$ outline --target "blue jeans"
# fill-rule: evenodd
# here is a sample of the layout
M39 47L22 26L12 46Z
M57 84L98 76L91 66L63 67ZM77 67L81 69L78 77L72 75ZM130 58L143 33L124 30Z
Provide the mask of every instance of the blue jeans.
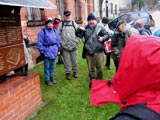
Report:
M48 81L51 79L49 78L54 76L55 60L55 59L44 58L44 68L45 80Z

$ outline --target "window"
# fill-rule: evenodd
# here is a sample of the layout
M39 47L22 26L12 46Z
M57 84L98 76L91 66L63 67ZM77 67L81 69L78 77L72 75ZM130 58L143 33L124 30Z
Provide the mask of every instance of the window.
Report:
M27 15L28 19L27 26L30 27L39 26L43 26L44 24L44 9L34 8L27 8L27 12L28 14Z
M63 16L64 10L64 0L57 0L57 9L59 12L60 16Z
M117 15L117 5L115 5L115 15Z
M43 19L43 15L42 14L44 10L43 9L35 8L27 8L28 16L28 21L42 21Z
M81 10L81 3L77 0L75 0L75 15L76 13L75 19L76 23L81 24L82 23Z
M113 3L111 3L111 14L113 14Z

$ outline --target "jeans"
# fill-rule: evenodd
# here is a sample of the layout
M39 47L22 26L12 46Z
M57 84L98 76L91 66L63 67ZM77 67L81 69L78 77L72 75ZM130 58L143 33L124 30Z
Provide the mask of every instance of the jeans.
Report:
M49 78L54 76L55 60L55 59L44 58L44 68L45 80L48 81L51 79Z

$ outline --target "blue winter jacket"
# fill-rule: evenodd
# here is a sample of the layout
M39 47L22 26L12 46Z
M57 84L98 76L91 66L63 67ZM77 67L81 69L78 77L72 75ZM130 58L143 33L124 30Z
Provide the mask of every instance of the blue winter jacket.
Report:
M59 32L58 34L57 30L49 28L47 26L41 30L38 34L37 48L41 54L44 54L44 56L51 59L55 59L56 58L58 54L58 50L60 49L60 41Z

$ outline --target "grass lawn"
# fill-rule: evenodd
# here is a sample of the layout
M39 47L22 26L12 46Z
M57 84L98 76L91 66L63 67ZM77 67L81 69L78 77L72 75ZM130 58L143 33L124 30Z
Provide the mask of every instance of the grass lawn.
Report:
M73 78L69 81L68 82L65 78L64 68L63 65L56 65L55 72L55 79L57 80L57 84L53 86L47 86L44 82L43 63L42 63L38 65L30 71L35 71L40 73L41 86L43 101L48 103L38 112L38 114L31 120L107 120L116 113L118 112L119 108L119 106L114 104L109 104L101 106L95 107L90 106L90 102L89 95L90 97L89 81L87 65L86 60L81 58L82 49L83 43L80 43L78 48L79 52L78 64L79 72L80 77L77 79ZM108 71L105 67L104 70L104 79L108 79L112 77L114 73L115 69L113 65L113 62L111 62L111 69L113 70Z

